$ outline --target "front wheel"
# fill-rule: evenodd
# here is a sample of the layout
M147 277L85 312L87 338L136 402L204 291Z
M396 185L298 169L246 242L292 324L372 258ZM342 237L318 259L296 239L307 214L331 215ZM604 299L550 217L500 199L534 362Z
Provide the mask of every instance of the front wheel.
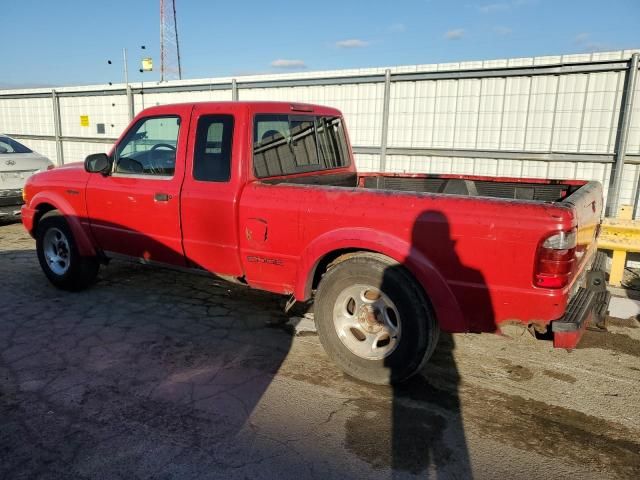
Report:
M315 318L320 339L329 356L350 376L373 384L388 384L402 382L418 372L431 355L437 342L439 331L435 317L421 288L410 273L404 267L385 256L364 252L342 260L329 269L323 277L318 289L315 301Z
M52 211L45 214L39 222L36 235L36 247L38 259L41 267L46 276L53 285L64 290L77 291L87 288L95 281L99 268L99 261L94 257L83 257L79 254L72 231L64 217L58 211Z

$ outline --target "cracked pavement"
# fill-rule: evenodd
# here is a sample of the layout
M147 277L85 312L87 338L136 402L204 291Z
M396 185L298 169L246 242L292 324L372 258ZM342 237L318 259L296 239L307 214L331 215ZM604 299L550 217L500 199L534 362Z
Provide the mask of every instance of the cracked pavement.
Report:
M573 352L552 349L548 342L506 339L492 335L447 335L420 377L396 389L362 384L346 377L328 360L315 335L293 336L286 326L281 297L206 277L116 262L102 269L96 286L79 294L58 291L47 282L37 263L34 243L19 224L0 225L0 467L0 478L228 478L530 478L637 478L640 474L640 391L640 330L636 319L612 319L609 332L588 332L581 347Z

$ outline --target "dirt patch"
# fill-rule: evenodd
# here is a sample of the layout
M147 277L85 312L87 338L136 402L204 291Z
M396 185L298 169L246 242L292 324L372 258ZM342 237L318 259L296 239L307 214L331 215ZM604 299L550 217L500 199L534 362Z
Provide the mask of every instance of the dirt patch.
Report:
M632 431L620 424L572 410L537 401L473 386L470 392L461 392L465 415L465 421L469 421L480 429L482 434L526 451L532 451L557 461L586 465L592 470L614 472L622 478L638 478L640 474L640 445Z
M508 359L498 359L505 369L505 370L509 379L519 382L531 380L534 375L532 371L526 367L520 365L514 364Z
M608 350L620 354L625 354L637 357L640 357L640 341L626 335L604 331L600 332L592 331L585 331L583 336L577 347L579 349L594 348Z
M425 471L431 464L439 469L455 463L463 469L468 459L466 448L465 432L460 421L460 402L464 407L465 424L481 435L525 451L530 451L565 464L586 465L590 470L613 473L623 478L637 478L640 473L640 445L632 432L622 425L573 410L518 396L481 388L476 385L461 386L459 396L454 392L439 392L424 378L419 385L414 384L409 391L395 390L393 397L385 401L362 398L350 402L357 409L346 423L345 447L375 468L391 467L415 473ZM576 381L572 377L547 370L547 375L569 382Z
M570 375L564 373L551 370L545 370L544 369L543 374L547 376L567 383L574 383L576 382L576 378Z
M374 468L392 468L417 474L425 470L432 464L441 466L450 463L453 453L443 440L443 433L448 424L445 418L429 408L409 406L398 397L391 402L373 401L369 398L361 398L350 402L356 410L346 423L346 432L345 445L347 449Z
M620 327L631 328L640 328L640 325L638 321L635 317L631 317L627 319L623 319L607 316L605 324L607 325Z

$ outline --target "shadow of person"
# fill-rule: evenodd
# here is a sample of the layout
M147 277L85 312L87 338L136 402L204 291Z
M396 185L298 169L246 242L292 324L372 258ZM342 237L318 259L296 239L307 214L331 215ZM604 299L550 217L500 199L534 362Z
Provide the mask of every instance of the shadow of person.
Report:
M472 469L465 433L459 391L461 380L454 355L455 341L451 333L461 329L452 325L448 318L436 318L440 331L439 340L433 354L418 374L407 381L393 386L391 421L391 464L394 477L405 472L416 474L423 472L432 477L473 478ZM460 304L472 306L472 310L463 310L470 331L481 331L492 332L496 330L491 299L482 273L463 264L456 251L456 240L452 235L447 215L439 211L429 210L419 215L413 225L411 250L425 255L442 275ZM383 292L388 290L389 283L394 280L393 269L405 269L405 265L393 265L385 271L381 287ZM436 314L426 292L426 315ZM388 362L391 378L396 377L395 367Z

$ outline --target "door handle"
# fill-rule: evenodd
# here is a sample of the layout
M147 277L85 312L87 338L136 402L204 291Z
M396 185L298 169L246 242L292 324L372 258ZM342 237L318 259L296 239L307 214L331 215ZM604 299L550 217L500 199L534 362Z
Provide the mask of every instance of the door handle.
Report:
M169 201L172 198L170 194L164 193L155 193L154 198L155 201L160 202L165 202Z

